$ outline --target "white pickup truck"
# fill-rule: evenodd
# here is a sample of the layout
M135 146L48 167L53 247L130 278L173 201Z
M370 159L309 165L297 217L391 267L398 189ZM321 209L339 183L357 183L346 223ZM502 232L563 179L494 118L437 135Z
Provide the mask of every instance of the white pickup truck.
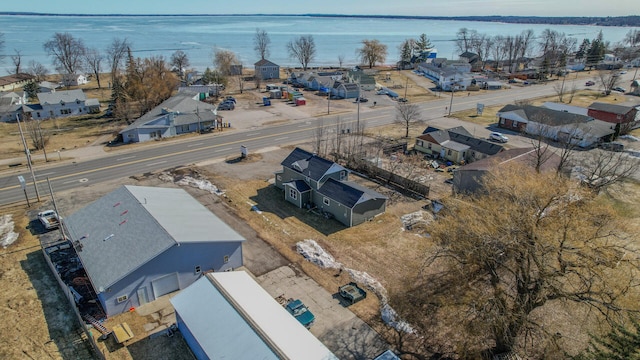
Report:
M59 218L57 213L53 210L48 210L38 213L38 217L43 226L48 230L54 229L59 227Z

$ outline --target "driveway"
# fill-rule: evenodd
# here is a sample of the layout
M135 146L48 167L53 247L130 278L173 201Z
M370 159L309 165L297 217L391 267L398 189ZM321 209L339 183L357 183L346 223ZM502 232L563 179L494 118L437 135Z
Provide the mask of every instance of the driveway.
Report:
M296 269L293 265L281 267L258 277L258 282L274 298L284 294L285 298L301 299L315 315L316 319L310 331L334 353L339 359L371 359L389 348L385 341L368 325L357 317L347 308L342 305L337 294L331 294L313 280Z

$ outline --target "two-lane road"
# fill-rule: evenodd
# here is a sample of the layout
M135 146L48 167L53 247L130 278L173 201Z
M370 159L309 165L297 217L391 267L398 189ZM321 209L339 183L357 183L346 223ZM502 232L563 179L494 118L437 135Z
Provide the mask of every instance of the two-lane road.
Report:
M223 158L240 154L240 146L245 145L251 151L277 145L300 143L312 139L316 128L320 122L316 116L306 119L292 121L286 124L243 131L223 132L204 135L182 141L177 141L143 147L135 150L115 151L110 155L95 159L45 167L36 170L37 185L42 199L48 198L48 188L45 183L48 176L55 191L61 191L105 181L218 158ZM518 89L465 97L455 96L453 102L453 111L475 108L477 103L482 103L487 106L511 103L515 100L554 95L553 87L549 85L537 85ZM24 200L24 195L16 176L23 176L27 181L27 192L30 199L35 199L35 192L30 172L26 168L16 171L9 171L0 176L0 205L6 205ZM375 111L361 112L359 122L367 128L393 123L395 118L395 107L381 107ZM430 120L443 117L450 102L450 96L444 96L440 99L419 104L424 120ZM347 128L356 128L356 113L340 116L340 122ZM335 128L334 122L337 116L324 116L322 123L330 130Z

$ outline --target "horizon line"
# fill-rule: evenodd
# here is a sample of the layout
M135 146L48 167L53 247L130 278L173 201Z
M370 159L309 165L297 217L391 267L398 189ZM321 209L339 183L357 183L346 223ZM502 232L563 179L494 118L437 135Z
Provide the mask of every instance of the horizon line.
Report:
M0 11L0 15L18 15L41 16L311 16L334 17L361 17L394 18L432 18L507 18L569 18L573 19L590 18L621 18L638 17L639 15L625 15L611 16L607 15L587 16L565 16L533 15L437 15L428 15L374 14L347 14L313 13L285 14L251 13L243 14L239 13L223 14L163 14L159 13L153 14L101 13L71 13L67 14L63 13L45 13L17 11Z

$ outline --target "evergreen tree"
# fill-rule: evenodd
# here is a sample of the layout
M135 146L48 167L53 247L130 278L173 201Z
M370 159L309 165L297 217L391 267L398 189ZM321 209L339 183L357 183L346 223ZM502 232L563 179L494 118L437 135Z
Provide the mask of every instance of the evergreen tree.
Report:
M411 39L405 39L400 46L400 61L403 63L407 63L411 62L413 54L413 47L412 45L414 41Z
M587 53L586 66L592 67L598 64L602 60L604 59L604 54L606 49L603 37L602 31L600 31L597 37L591 43L591 45Z
M636 360L640 359L640 323L637 319L632 319L629 329L622 325L617 325L607 334L603 337L592 336L589 347L586 352L574 358L578 360Z
M419 37L415 42L415 52L418 58L418 62L426 60L430 53L430 49L434 47L425 33L422 33Z
M579 60L583 59L586 55L590 47L590 40L585 38L579 47L576 53L575 57Z
M36 99L39 88L37 82L32 80L23 86L23 89L29 99Z

